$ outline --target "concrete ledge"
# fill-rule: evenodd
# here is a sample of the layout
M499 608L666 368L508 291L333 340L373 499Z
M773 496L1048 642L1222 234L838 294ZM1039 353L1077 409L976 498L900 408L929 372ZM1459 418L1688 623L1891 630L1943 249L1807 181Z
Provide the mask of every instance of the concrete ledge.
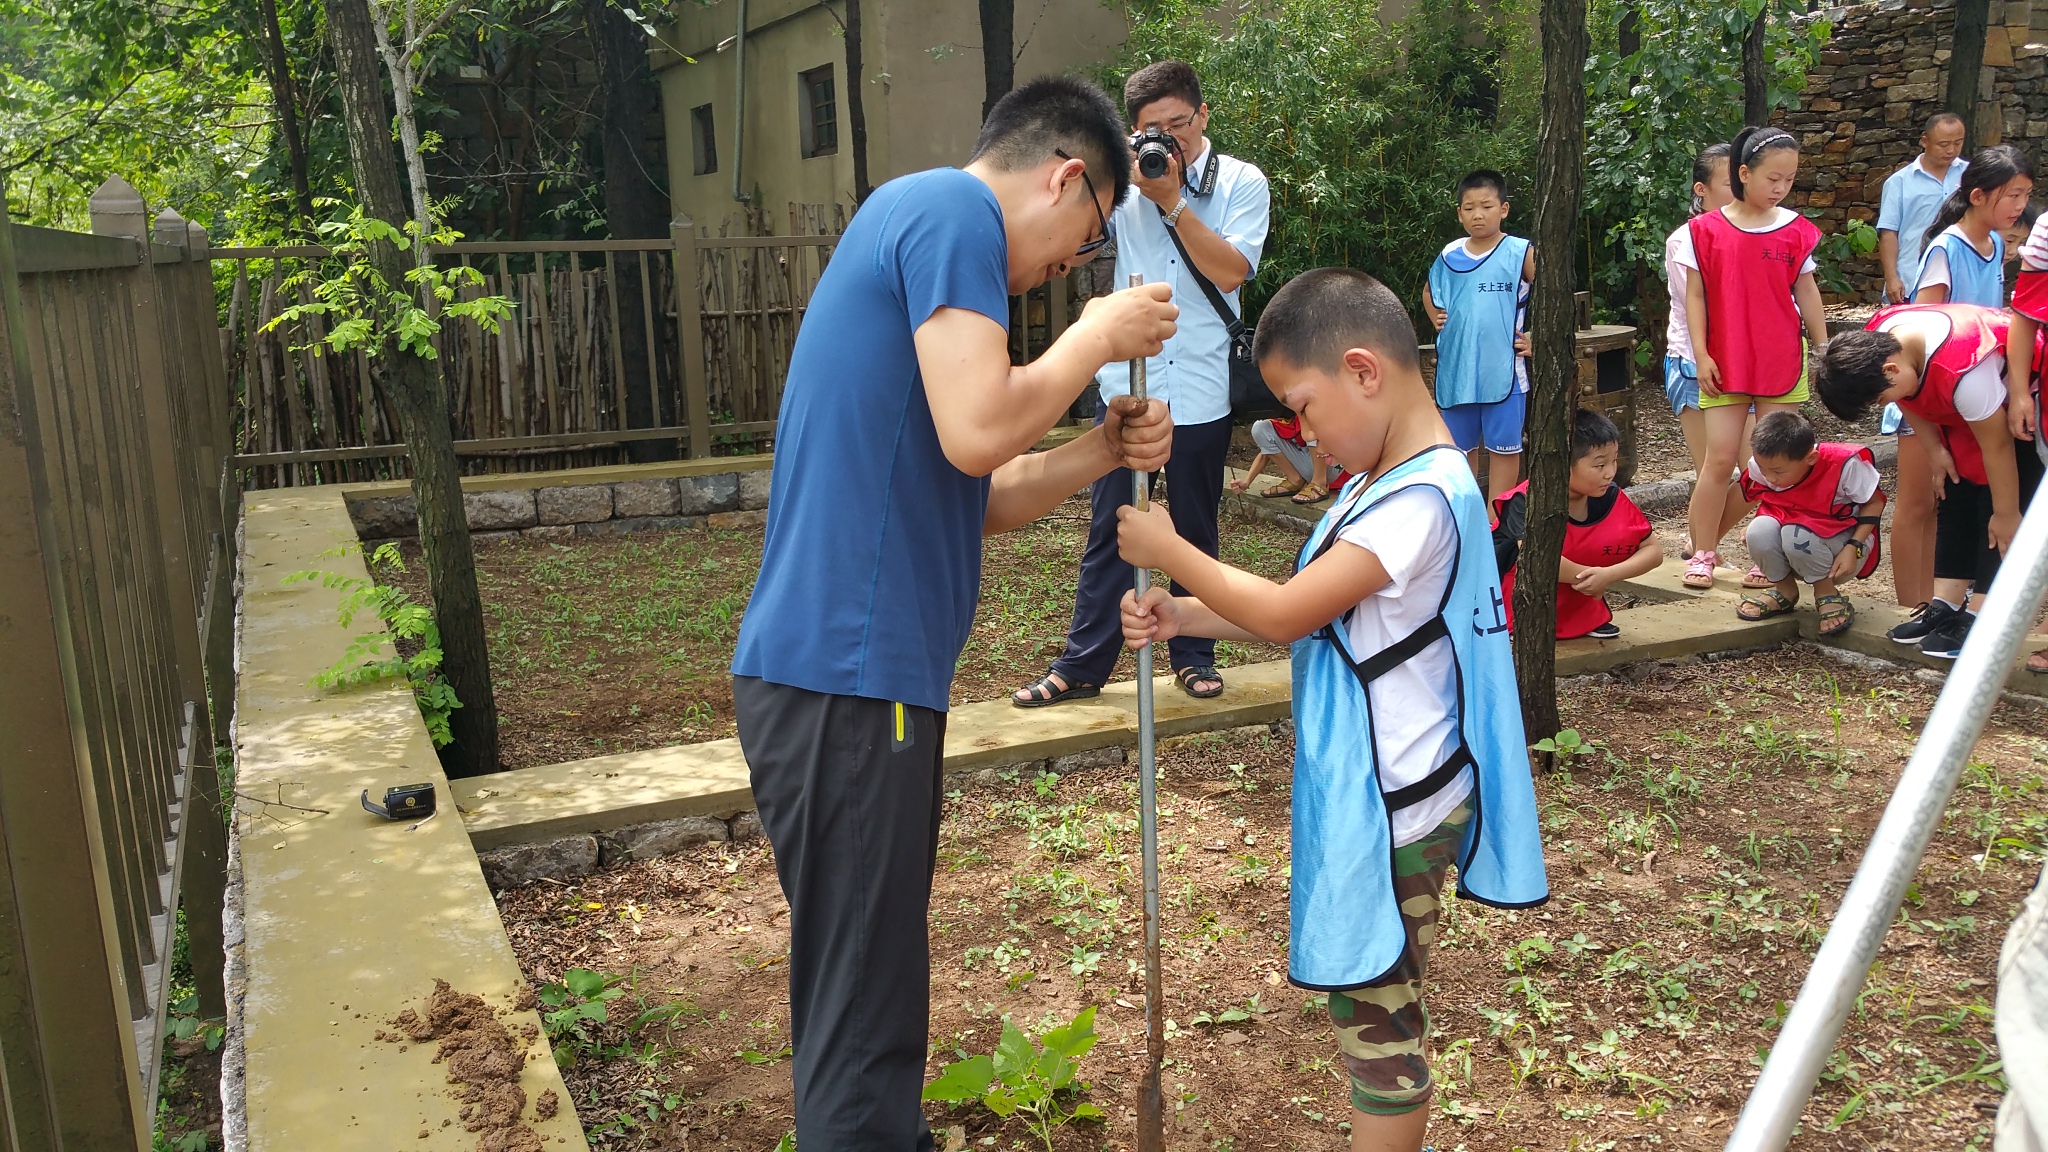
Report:
M618 535L636 531L715 527L749 527L765 523L772 455L750 456L468 477L463 480L465 516L477 542L511 539L566 540L579 535ZM417 536L417 515L409 482L338 485L360 539L377 541Z
M772 454L734 456L519 473L498 473L463 477L462 486L468 492L625 483L652 479L700 476L770 470L773 460ZM408 480L336 485L350 501L411 496L411 486Z
M235 742L237 796L233 833L242 934L230 1046L244 1054L243 1113L223 1128L246 1134L246 1148L387 1151L398 1148L471 1152L479 1138L465 1129L432 1045L399 1045L374 1035L397 1011L422 1003L438 977L505 1010L510 1028L536 1028L520 1083L530 1101L551 1090L564 1106L553 1120L525 1119L548 1147L581 1150L588 1146L534 1012L509 1010L524 980L467 837L452 810L416 826L381 821L358 807L361 790L432 782L445 807L450 792L408 686L394 682L339 694L314 688L310 680L373 620L343 629L335 615L341 593L311 581L285 587L286 574L314 568L363 576L363 558L331 551L356 538L340 488L326 487L249 492L245 497Z

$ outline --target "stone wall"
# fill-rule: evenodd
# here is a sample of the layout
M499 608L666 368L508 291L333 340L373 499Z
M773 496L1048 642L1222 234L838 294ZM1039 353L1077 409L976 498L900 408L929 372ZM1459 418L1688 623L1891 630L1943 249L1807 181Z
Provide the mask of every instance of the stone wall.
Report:
M770 471L756 470L596 483L465 491L465 509L473 540L480 542L517 538L552 540L618 535L638 531L717 527L757 526L765 522ZM359 535L366 542L417 536L417 514L411 495L350 497L348 508Z
M1917 156L1924 122L1944 106L1955 0L1878 0L1827 9L1817 15L1830 21L1834 35L1811 70L1798 108L1783 113L1780 122L1803 138L1801 175L1788 205L1813 209L1824 233L1840 233L1851 219L1875 223L1883 179ZM1976 123L1977 137L1984 144L2005 142L2021 146L2039 165L2048 142L2048 0L1992 0ZM1882 281L1874 254L1854 261L1845 268L1857 291L1850 298L1876 303Z

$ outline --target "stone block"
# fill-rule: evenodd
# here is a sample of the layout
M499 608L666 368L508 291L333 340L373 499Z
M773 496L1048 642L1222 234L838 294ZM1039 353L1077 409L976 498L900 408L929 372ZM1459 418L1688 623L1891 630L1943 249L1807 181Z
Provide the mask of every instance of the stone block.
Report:
M700 516L648 516L617 519L576 525L574 531L580 537L614 537L637 532L700 529L705 526L705 518Z
M695 816L640 824L605 833L598 838L600 862L604 867L678 853L708 843L731 839L730 828L725 820L709 816Z
M1983 60L1985 66L2001 68L2008 68L2014 65L2013 44L2009 38L1998 34L1999 29L1992 29L1987 37Z
M739 474L739 509L749 511L766 509L769 503L771 474L770 470L762 469Z
M1121 746L1108 746L1051 758L1048 762L1048 770L1061 775L1088 769L1120 766L1125 763L1126 749Z
M2048 120L2040 121L2026 121L2025 134L2027 138L2040 138L2048 135Z
M678 478L679 510L683 515L704 515L712 513L734 511L739 507L739 477L731 472L711 475Z
M765 834L757 811L747 811L736 815L728 822L731 841L741 841L762 838Z
M577 533L574 525L544 525L524 530L523 535L528 539L546 542L563 542L573 539Z
M418 531L416 510L413 497L408 496L380 497L348 502L348 508L359 537L366 540L416 536Z
M465 515L472 530L512 529L533 527L538 523L534 493L532 489L470 492L464 494Z
M624 482L612 485L613 499L613 516L621 518L667 516L678 515L682 509L676 480L671 477Z
M537 518L542 525L559 526L610 520L614 514L611 485L578 485L539 488L535 492Z
M474 531L469 535L473 545L494 544L521 539L524 532L517 530L491 530L487 531Z
M706 518L710 527L724 529L765 528L766 510L751 510L711 514Z
M544 878L562 879L588 875L595 871L599 862L599 847L595 836L576 835L534 844L515 845L478 854L478 861L489 886L496 891L523 886Z

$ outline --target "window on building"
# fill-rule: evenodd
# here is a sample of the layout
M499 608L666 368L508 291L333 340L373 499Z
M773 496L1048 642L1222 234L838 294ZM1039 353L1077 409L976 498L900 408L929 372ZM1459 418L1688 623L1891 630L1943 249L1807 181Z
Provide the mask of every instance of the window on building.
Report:
M802 122L802 154L805 158L837 154L836 98L832 67L827 65L798 74Z
M691 109L693 170L696 175L715 173L718 169L714 116L712 105L708 104Z

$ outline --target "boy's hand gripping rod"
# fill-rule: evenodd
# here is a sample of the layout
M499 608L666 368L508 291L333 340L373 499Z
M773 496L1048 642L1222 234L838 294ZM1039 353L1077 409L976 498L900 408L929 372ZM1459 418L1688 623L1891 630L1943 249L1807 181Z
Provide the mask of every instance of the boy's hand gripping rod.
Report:
M1157 844L1157 813L1155 780L1153 643L1137 649L1137 697L1145 947L1145 1007L1148 1059L1139 1090L1136 1152L1164 1152L1161 1068L1164 1055L1164 1022L1161 977ZM1129 361L1130 395L1141 401L1146 400L1146 360L1142 356ZM1141 512L1148 508L1149 475L1132 470L1133 502ZM1141 600L1150 589L1150 569L1139 565L1135 569L1135 593ZM1132 273L1128 285L1135 288L1145 283L1142 274Z

